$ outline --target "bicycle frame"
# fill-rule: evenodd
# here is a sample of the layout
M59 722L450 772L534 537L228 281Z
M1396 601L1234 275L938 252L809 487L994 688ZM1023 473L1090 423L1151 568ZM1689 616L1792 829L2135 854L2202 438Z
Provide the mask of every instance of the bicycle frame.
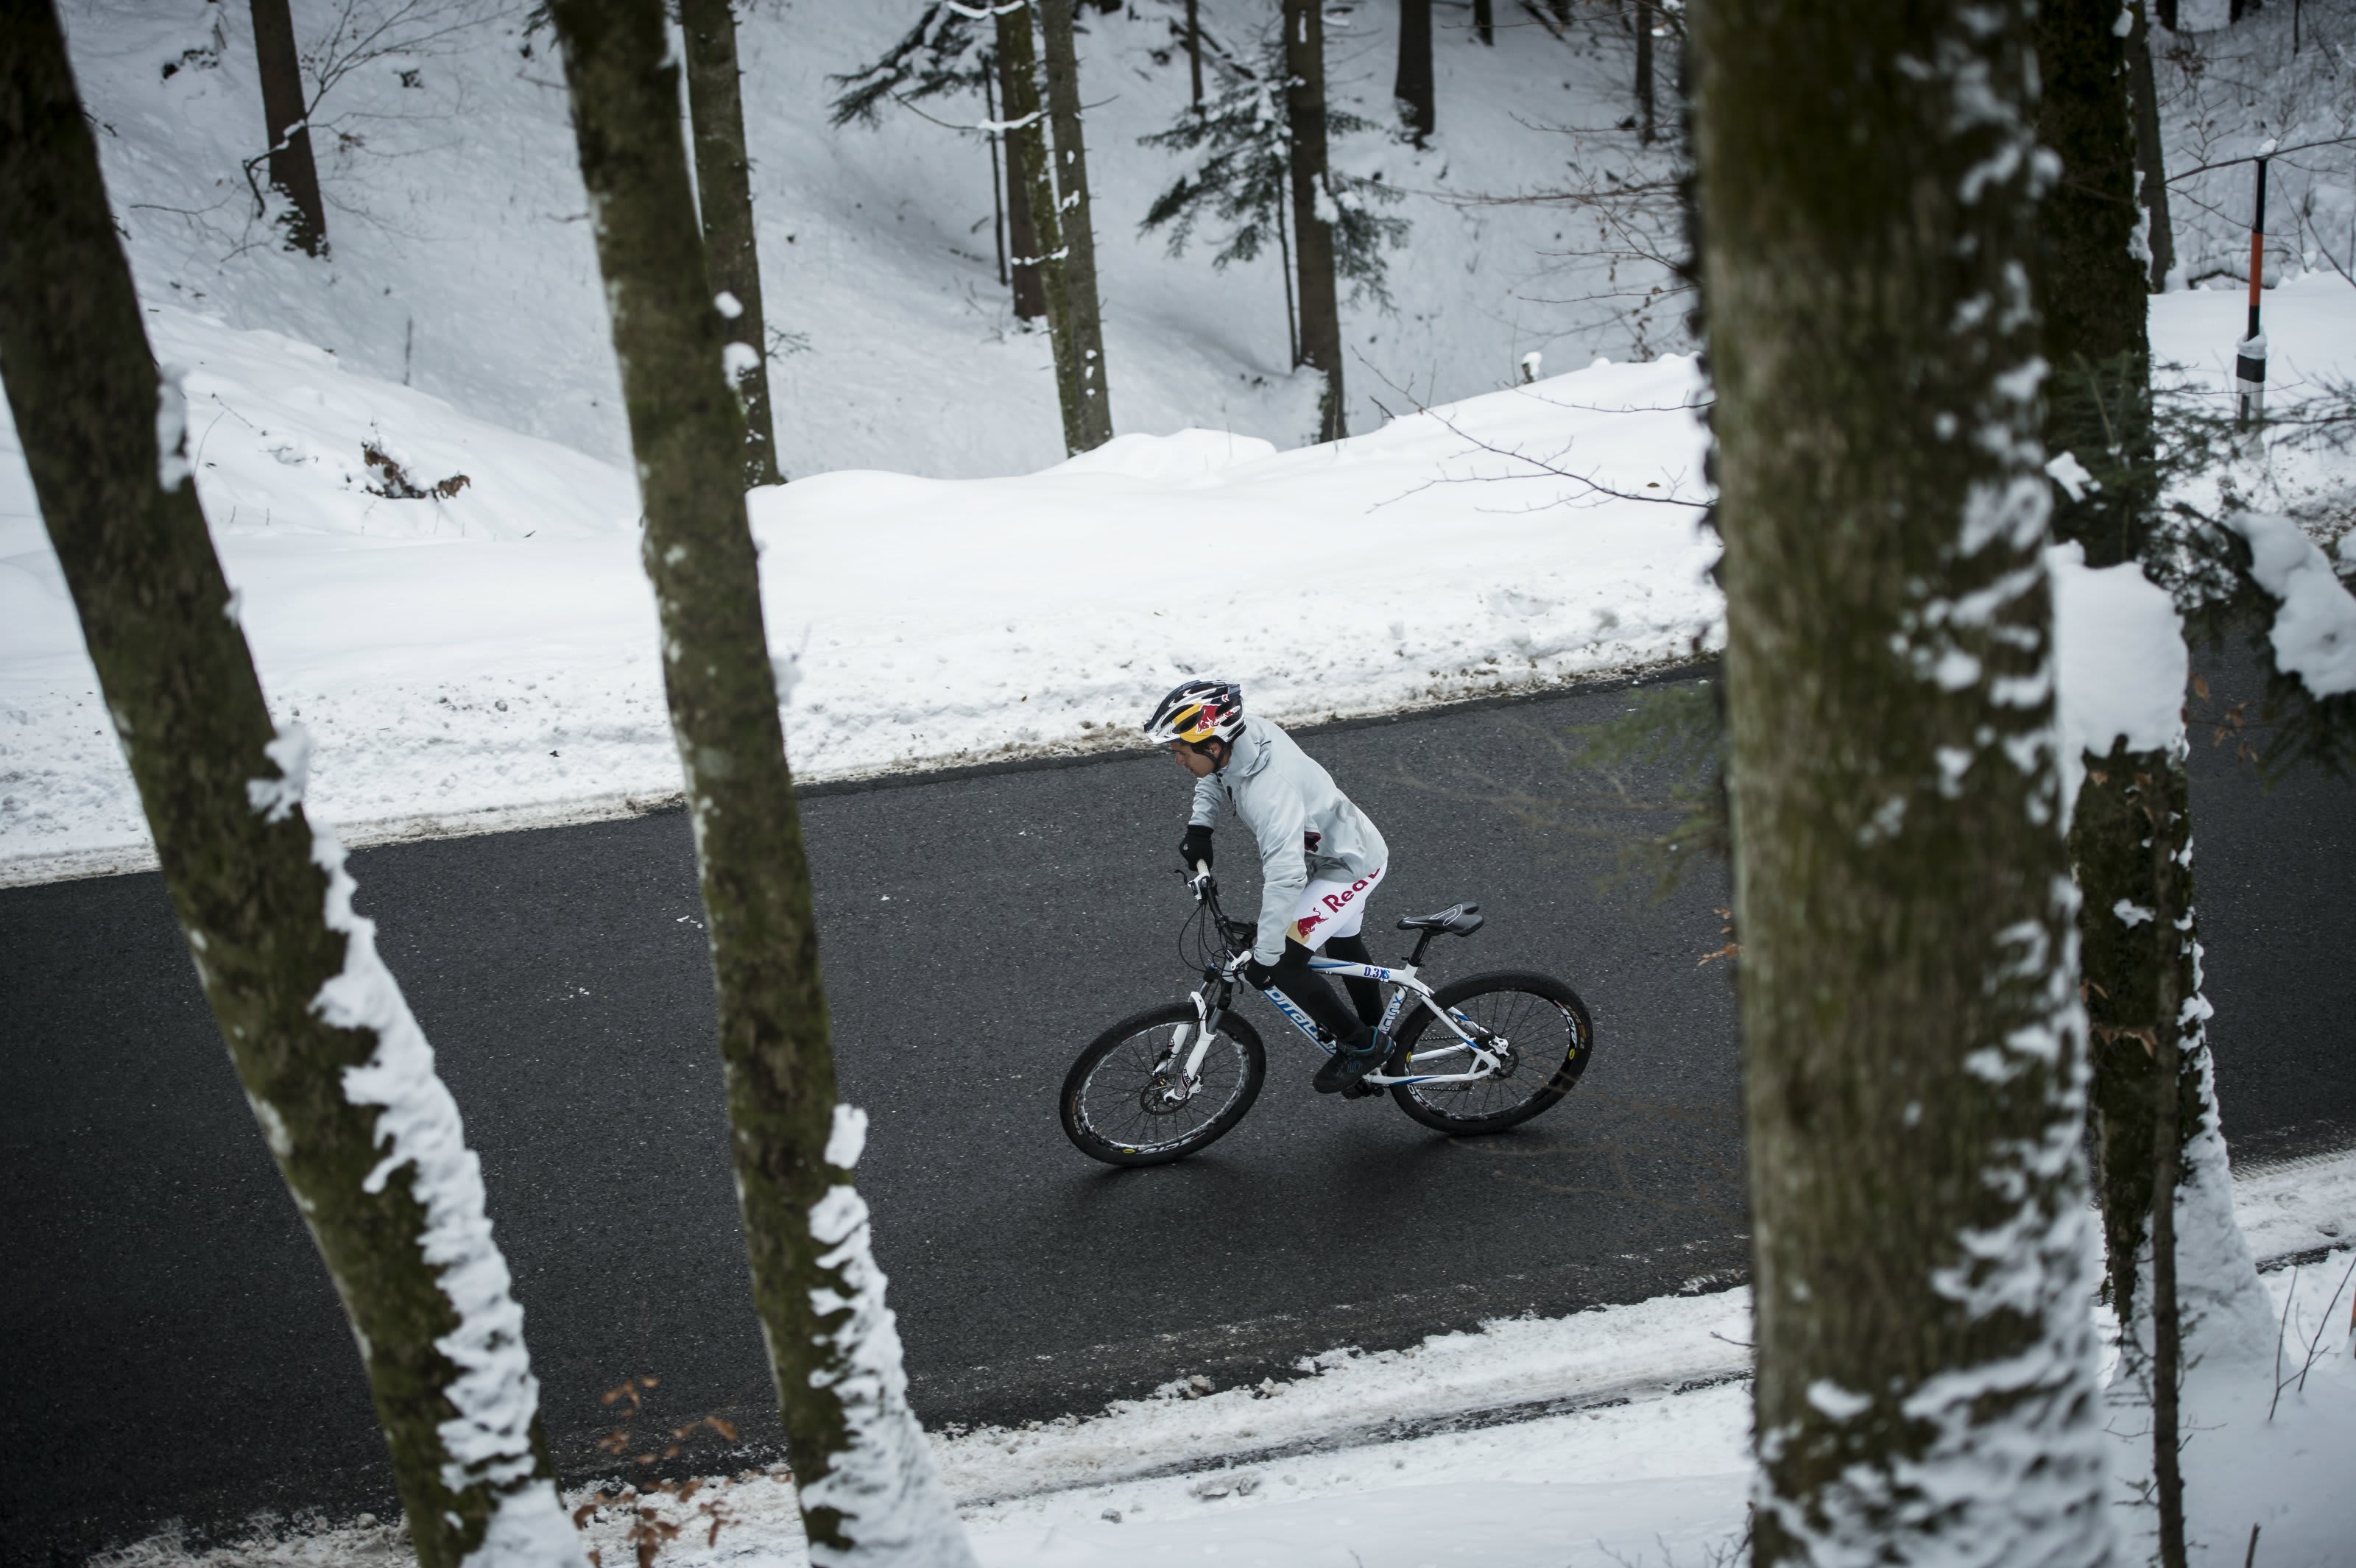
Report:
M1370 1087L1442 1083L1471 1083L1492 1078L1504 1062L1467 1029L1480 1028L1438 1003L1433 991L1420 979L1415 964L1386 966L1312 955L1308 965L1312 973L1368 979L1395 987L1373 1032L1376 1047L1393 1040L1410 999L1434 1015L1455 1038L1455 1042L1419 1050L1413 1060L1425 1061L1472 1053L1468 1070L1460 1072L1390 1074L1378 1071L1366 1073L1359 1082ZM1173 1039L1171 1056L1186 1050L1183 1080L1190 1086L1198 1081L1201 1063L1239 984L1244 954L1234 952L1232 941L1223 962L1205 969L1205 984L1191 994L1197 1018L1194 1040ZM1277 987L1260 987L1260 994L1319 1050L1331 1055L1338 1047L1325 1040L1307 1015ZM1206 901L1223 936L1229 927L1217 903L1215 885L1205 871L1196 878L1197 899Z

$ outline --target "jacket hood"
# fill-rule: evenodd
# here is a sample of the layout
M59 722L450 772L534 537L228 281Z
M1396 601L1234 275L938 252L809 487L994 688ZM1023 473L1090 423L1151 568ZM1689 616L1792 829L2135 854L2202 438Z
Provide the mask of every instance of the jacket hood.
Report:
M1220 773L1246 778L1257 775L1268 766L1273 751L1265 726L1269 721L1253 715L1247 717L1243 731L1233 744L1228 763Z

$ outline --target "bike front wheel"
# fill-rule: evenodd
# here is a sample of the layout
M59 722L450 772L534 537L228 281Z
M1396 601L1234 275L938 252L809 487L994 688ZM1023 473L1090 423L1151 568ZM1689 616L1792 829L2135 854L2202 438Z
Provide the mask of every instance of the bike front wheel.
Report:
M1505 1130L1537 1115L1565 1096L1585 1069L1593 1049L1593 1027L1582 1001L1567 985L1547 976L1524 972L1502 972L1467 977L1439 988L1433 997L1471 1035L1504 1056L1503 1071L1471 1081L1396 1084L1390 1089L1397 1104L1416 1122L1442 1132L1470 1136ZM1387 1073L1424 1072L1444 1076L1467 1072L1476 1060L1453 1030L1442 1025L1429 1007L1422 1007L1401 1027Z
M1110 1027L1083 1051L1066 1075L1059 1105L1065 1133L1083 1153L1109 1164L1134 1168L1173 1162L1207 1147L1236 1125L1256 1100L1265 1078L1265 1053L1257 1031L1231 1012L1223 1017L1190 1085L1183 1072L1200 1028L1193 1004L1181 1002L1138 1014Z

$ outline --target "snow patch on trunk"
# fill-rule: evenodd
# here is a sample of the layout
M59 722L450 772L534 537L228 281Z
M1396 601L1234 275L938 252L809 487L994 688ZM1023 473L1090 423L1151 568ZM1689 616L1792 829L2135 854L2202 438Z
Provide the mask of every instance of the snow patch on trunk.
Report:
M885 1304L886 1276L873 1259L869 1208L853 1187L841 1183L830 1189L809 1212L813 1239L829 1249L818 1261L850 1294L823 1285L810 1291L813 1309L822 1318L844 1315L836 1327L818 1336L827 1364L809 1374L812 1387L835 1391L845 1413L846 1444L832 1456L826 1472L800 1489L802 1510L834 1509L845 1547L812 1541L808 1548L816 1568L974 1568L975 1562L921 1427L908 1404L903 1354L894 1315ZM826 1156L829 1165L847 1171L863 1150L868 1118L857 1108L837 1105Z
M2105 756L2122 741L2135 751L2158 751L2180 744L2184 732L2183 706L2190 663L2179 618L2169 597L2132 563L2094 570L2084 565L2083 547L2075 541L2051 546L2046 552L2053 595L2055 661L2060 673L2057 699L2064 812L2072 810L2083 783L2088 755Z
M549 1478L537 1477L531 1434L539 1399L508 1267L493 1239L478 1157L466 1147L459 1109L434 1067L434 1053L374 943L375 923L354 910L355 883L332 827L312 824L312 860L328 875L323 921L347 938L344 968L322 986L311 1007L330 1027L368 1032L378 1041L369 1061L343 1073L346 1099L354 1105L380 1107L374 1136L384 1155L363 1180L363 1190L379 1194L400 1168L410 1167L412 1193L426 1214L419 1249L457 1317L457 1327L434 1343L459 1373L443 1391L455 1413L436 1426L444 1453L441 1483L454 1492L487 1485L497 1496L482 1542L465 1559L466 1568L585 1568L586 1555ZM310 753L309 737L295 725L283 730L266 750L281 777L248 784L253 810L280 822L301 804Z

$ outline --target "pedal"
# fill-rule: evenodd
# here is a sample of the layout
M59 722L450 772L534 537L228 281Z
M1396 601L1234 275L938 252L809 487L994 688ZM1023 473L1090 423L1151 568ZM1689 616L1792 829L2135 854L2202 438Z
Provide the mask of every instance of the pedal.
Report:
M1340 1092L1344 1100L1376 1096L1384 1093L1387 1086L1368 1083L1362 1079L1345 1085Z

